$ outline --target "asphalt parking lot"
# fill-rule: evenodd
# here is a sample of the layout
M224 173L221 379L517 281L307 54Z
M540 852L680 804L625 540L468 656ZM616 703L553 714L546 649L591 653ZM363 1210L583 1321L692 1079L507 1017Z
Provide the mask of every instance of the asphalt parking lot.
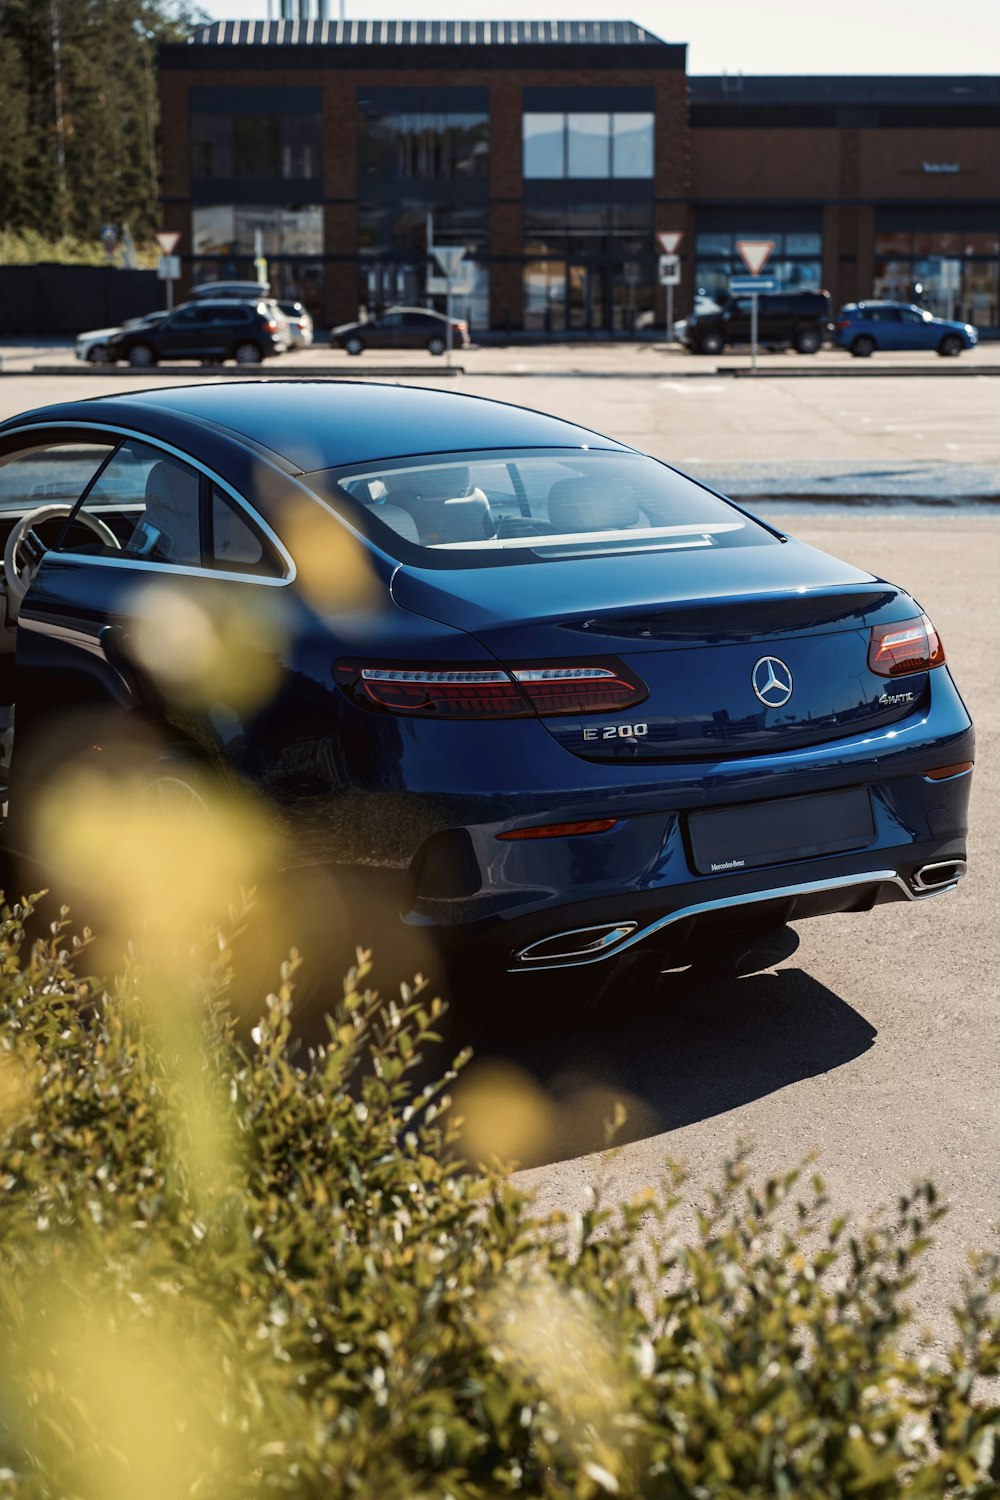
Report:
M689 379L652 350L612 350L631 365L590 379L538 362L529 380L516 370L448 378L430 367L423 381L548 410L624 439L704 476L724 471L769 519L782 514L782 496L818 493L785 521L799 537L909 588L940 628L956 679L978 725L969 874L956 893L923 903L882 907L868 915L816 918L750 954L741 974L721 981L690 969L633 993L619 989L612 1009L578 1017L513 1049L515 1063L554 1099L556 1127L538 1165L523 1173L545 1207L578 1208L597 1168L601 1121L615 1096L624 1098L632 1116L619 1155L605 1165L611 1193L632 1193L657 1180L667 1156L687 1163L695 1189L717 1181L719 1160L741 1138L751 1142L759 1175L787 1168L815 1149L836 1203L863 1217L888 1204L918 1176L931 1174L952 1206L914 1300L920 1323L941 1334L971 1245L985 1245L1000 1214L1000 1078L998 870L1000 847L1000 656L996 650L1000 554L1000 377L953 378L962 361L939 361L933 378L865 378L849 360L849 376ZM9 358L0 385L0 417L49 402L137 387L130 375L17 377ZM903 503L915 484L923 500L969 499L967 510ZM307 364L288 359L267 367L267 374L307 373ZM630 378L636 363L660 360L650 379ZM855 502L874 496L889 502L871 514Z

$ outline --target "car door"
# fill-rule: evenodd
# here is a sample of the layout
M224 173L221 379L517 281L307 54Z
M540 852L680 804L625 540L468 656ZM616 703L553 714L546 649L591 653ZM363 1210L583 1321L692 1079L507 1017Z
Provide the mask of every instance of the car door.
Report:
M16 731L11 769L11 798L27 807L41 770L51 777L54 762L66 773L91 764L105 742L139 724L155 724L163 735L223 753L246 735L247 702L237 695L237 676L228 667L209 683L204 676L222 626L267 615L258 590L286 578L282 558L239 513L239 506L205 471L148 441L130 438L121 442L85 488L61 536L44 554L21 604L16 633ZM240 673L252 679L257 667L252 659L241 661Z
M397 311L381 315L368 325L368 330L365 335L365 340L372 348L402 347L401 341L403 329L403 315Z
M725 312L727 341L741 343L749 342L751 337L751 298L747 296L739 296L728 303Z
M909 350L922 350L934 347L935 341L935 330L931 318L924 310L911 306L900 309L898 330L899 340L897 347Z
M202 356L206 351L205 345L212 314L211 308L201 306L188 306L180 309L164 322L156 335L156 342L160 357L166 359Z

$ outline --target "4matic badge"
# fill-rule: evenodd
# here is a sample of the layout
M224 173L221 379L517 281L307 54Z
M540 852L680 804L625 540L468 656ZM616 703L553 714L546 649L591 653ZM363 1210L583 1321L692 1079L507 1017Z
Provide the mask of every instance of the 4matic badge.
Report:
M902 704L914 701L916 695L911 692L891 694L886 692L881 694L878 699L878 703L883 706L890 706Z

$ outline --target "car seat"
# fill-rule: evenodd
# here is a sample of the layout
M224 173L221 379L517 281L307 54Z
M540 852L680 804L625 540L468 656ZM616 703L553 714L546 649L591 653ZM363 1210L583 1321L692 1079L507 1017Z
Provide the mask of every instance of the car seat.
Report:
M199 477L194 472L167 461L159 461L153 465L148 474L145 487L145 512L127 549L146 557L168 560L179 564L198 565L201 561Z
M550 489L548 500L548 519L557 534L567 533L616 530L636 526L640 519L639 505L633 492L621 489L621 480L615 479L610 483L596 477L573 476L556 482Z

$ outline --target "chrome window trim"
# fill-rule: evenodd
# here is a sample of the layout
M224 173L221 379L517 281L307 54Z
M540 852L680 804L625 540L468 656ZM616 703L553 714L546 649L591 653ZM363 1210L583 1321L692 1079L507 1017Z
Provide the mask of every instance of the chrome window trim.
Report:
M118 438L133 439L172 456L203 474L233 502L238 512L243 514L268 538L285 569L283 576L276 578L257 573L217 569L204 566L174 564L136 558L124 554L120 557L99 557L92 554L68 550L47 552L48 557L67 558L115 567L125 566L165 573L233 580L282 587L295 581L297 570L293 559L272 528L232 486L199 460L163 440L117 425L80 422L64 422L50 428L32 427L24 432L57 431L70 427L74 430L114 435Z

